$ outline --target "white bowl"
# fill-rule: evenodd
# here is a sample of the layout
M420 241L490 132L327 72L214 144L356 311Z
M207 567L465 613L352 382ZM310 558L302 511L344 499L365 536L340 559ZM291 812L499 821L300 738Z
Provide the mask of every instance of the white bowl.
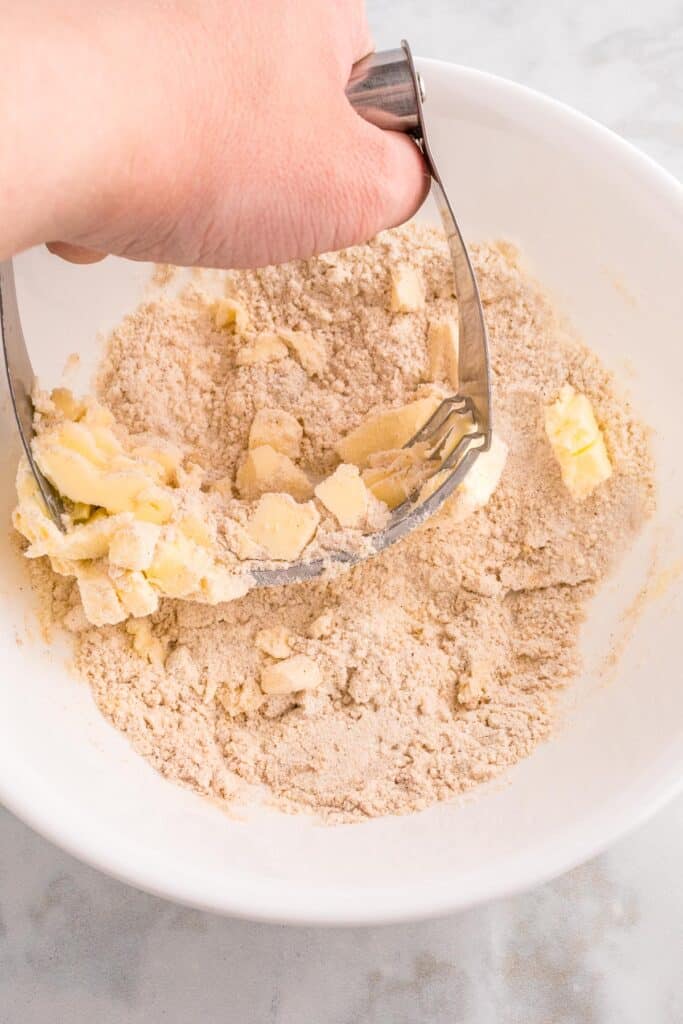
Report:
M46 649L36 626L24 570L5 529L0 543L0 632L4 655L0 689L0 797L21 819L77 856L141 888L197 906L256 919L319 923L380 922L439 914L539 883L589 857L660 807L678 788L683 770L683 693L680 663L683 474L681 464L683 193L677 183L618 137L557 103L500 79L443 63L420 61L428 91L427 111L435 152L468 239L503 237L519 242L529 267L548 286L589 343L613 366L654 428L660 493L657 518L630 554L627 563L596 602L585 630L586 671L568 702L563 729L507 777L464 804L443 805L416 815L330 829L265 810L247 811L239 820L161 779L99 715L86 685L68 673L66 648ZM35 250L16 260L21 307L36 366L44 382L56 381L69 351L92 352L95 330L109 327L138 299L147 270L115 260L90 268L71 267ZM7 523L18 447L6 394L0 411L2 514ZM613 634L624 649L616 670L603 670Z

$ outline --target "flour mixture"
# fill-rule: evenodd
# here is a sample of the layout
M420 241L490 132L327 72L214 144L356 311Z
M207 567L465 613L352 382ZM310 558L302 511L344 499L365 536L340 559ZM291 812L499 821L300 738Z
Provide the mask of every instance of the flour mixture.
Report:
M119 456L159 463L153 485L173 489L173 513L160 512L140 490L122 512L106 489L93 504L70 493L74 531L81 518L102 548L58 553L19 508L15 521L33 546L32 572L37 587L50 598L52 618L73 633L78 670L89 680L101 711L164 776L219 800L244 799L253 783L281 808L341 821L412 811L463 792L529 754L552 727L557 695L579 669L577 639L590 597L654 505L648 437L597 357L562 326L539 287L522 273L514 248L502 243L473 248L491 344L497 458L473 493L458 493L431 521L389 550L354 569L288 588L223 592L204 562L188 592L172 596L182 556L163 575L159 549L170 521L188 543L210 551L212 570L250 557L281 558L251 526L262 502L278 493L288 507L311 508L304 545L362 544L412 482L411 468L395 461L417 403L438 400L457 374L457 311L446 244L436 230L411 226L382 234L370 244L302 263L248 272L195 272L192 285L174 299L162 291L126 319L110 339L98 378L97 399L114 417ZM250 539L250 550L235 548L235 531L215 526L224 507ZM42 433L71 416L44 399ZM130 576L154 604L135 606ZM92 424L110 422L97 405L86 403ZM142 501L147 527L135 526ZM187 490L200 504L185 508Z

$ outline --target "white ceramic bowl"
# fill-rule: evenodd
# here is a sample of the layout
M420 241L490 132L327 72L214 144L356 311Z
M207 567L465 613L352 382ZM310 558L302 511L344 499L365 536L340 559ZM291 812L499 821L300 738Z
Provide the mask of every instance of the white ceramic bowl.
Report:
M428 116L435 152L467 238L505 237L520 243L529 267L551 290L590 344L613 366L654 428L660 493L658 516L617 576L596 602L585 630L586 672L571 694L561 731L500 783L490 786L471 802L439 806L418 815L330 829L260 809L235 820L205 801L162 780L98 714L87 687L68 673L65 649L46 649L34 623L24 570L3 529L0 541L0 635L3 653L0 688L0 798L25 821L71 853L139 887L194 905L255 919L321 923L380 922L440 914L549 879L593 854L660 807L678 788L683 770L683 690L680 658L683 476L681 454L681 396L683 392L683 191L674 180L617 137L569 109L513 84L477 72L436 62L420 61L428 89ZM35 250L16 260L21 307L36 366L45 383L56 380L70 350L92 351L95 331L111 326L138 299L147 270L113 260L92 268L74 268ZM2 520L8 522L18 446L4 388L0 397L0 471ZM616 670L604 670L612 633L624 648Z

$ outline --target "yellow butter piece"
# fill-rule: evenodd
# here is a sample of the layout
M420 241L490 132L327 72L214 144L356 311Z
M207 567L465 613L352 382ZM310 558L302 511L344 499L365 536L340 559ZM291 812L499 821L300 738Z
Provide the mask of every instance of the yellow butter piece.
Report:
M262 548L270 558L277 560L291 561L298 558L307 544L313 539L319 523L319 515L313 503L298 504L290 495L279 493L267 493L261 497L246 529L249 538Z
M262 671L260 680L261 688L265 694L284 694L313 689L319 686L321 679L320 669L315 661L306 655L299 654L265 667Z
M309 499L313 493L312 485L305 473L287 456L280 453L268 445L263 445L247 452L236 474L236 485L241 497L246 500L254 500L269 492L284 492L301 501Z
M260 650L276 659L284 659L289 657L292 652L290 644L291 638L290 632L283 626L277 626L260 630L256 634L254 641L254 645Z
M424 425L440 404L441 399L435 395L430 395L401 407L372 416L363 422L340 442L337 449L343 461L364 468L368 463L369 456L374 453L402 448L418 431Z
M111 570L112 581L120 601L126 612L135 617L147 616L155 612L159 604L159 597L158 592L146 578L141 571L133 571L123 570L114 576L116 570Z
M332 474L315 487L315 495L328 511L332 513L343 528L356 528L360 526L367 514L368 504L368 491L357 466L343 463Z
M76 421L85 413L85 407L84 403L76 399L70 390L66 388L55 388L51 393L50 397L55 406L62 415L67 419Z
M150 523L163 524L167 523L172 517L174 509L174 503L171 494L160 486L153 485L139 492L134 500L130 502L130 509L136 518Z
M61 494L73 501L102 507L111 513L131 511L143 518L163 522L170 516L173 507L170 497L155 483L161 471L158 464L134 459L125 454L120 443L111 430L105 426L89 426L84 422L67 421L56 428L34 438L32 443L34 454L40 468Z
M264 408L257 411L251 425L248 445L251 450L266 445L292 459L299 457L303 432L302 426L294 416L284 410L275 408Z
M236 600L245 595L253 585L253 581L248 574L232 571L220 566L212 566L201 580L201 595L203 600L211 605Z
M212 569L212 559L205 549L191 540L180 531L173 528L167 537L161 539L157 545L152 563L145 572L146 577L165 595L176 598L182 598L200 589L202 578Z
M132 637L133 649L142 657L146 658L151 664L159 669L163 668L166 656L166 644L153 634L151 624L148 618L129 621L126 625L126 630Z
M427 342L429 365L429 379L433 381L447 381L453 388L457 390L459 379L458 369L459 353L459 329L457 321L453 317L440 320L430 320L428 328Z
M236 356L236 365L241 366L246 366L277 361L287 357L288 349L285 343L275 334L265 332L257 337L255 341L239 350Z
M84 611L87 619L95 625L100 626L119 623L126 619L127 613L120 601L112 582L102 567L82 565L78 567L77 583Z
M401 263L393 267L390 274L391 282L390 309L394 312L416 312L422 310L425 306L425 290L422 277L412 266L406 263Z
M278 335L294 353L305 371L311 376L323 376L327 363L327 351L324 341L320 338L314 336L307 332L282 328L277 331Z
M245 305L238 300L230 297L220 298L214 303L213 311L214 315L214 322L217 328L222 328L232 326L238 334L244 333L249 327L250 320L248 311Z
M158 463L161 469L159 481L167 484L175 482L182 462L182 453L174 444L147 444L135 447L131 454L136 458L151 462Z
M612 475L612 469L603 436L588 398L575 390L572 386L566 385L555 402L544 408L545 429L554 454L559 464L563 482L575 499L583 500Z
M109 560L112 565L125 569L134 570L145 570L151 565L154 555L154 551L161 533L159 525L149 522L141 522L137 521L125 525L114 531L109 548Z

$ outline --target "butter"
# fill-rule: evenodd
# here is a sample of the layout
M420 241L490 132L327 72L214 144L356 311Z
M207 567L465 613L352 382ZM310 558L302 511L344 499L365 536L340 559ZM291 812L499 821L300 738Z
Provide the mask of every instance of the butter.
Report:
M218 299L213 305L214 322L217 328L234 327L236 333L241 334L248 330L250 322L249 314L244 304L233 298L227 297Z
M409 264L401 263L392 268L390 276L391 280L390 309L394 312L406 313L419 311L425 308L425 290L422 278L418 272Z
M280 453L267 444L248 451L242 461L236 475L236 483L239 494L244 500L254 500L269 492L284 492L303 502L313 496L313 488L306 474L287 456Z
M567 384L555 402L546 406L544 410L545 429L553 452L559 464L563 482L574 498L580 501L586 498L602 483L611 477L612 469L603 436L588 398Z
M368 508L368 491L356 465L342 464L331 475L315 487L315 495L318 499L337 520L341 527L358 528L366 517Z
M133 617L140 617L152 614L159 608L159 593L140 571L121 570L117 573L115 568L110 571L110 576L120 602L126 612Z
M133 649L141 656L145 658L156 668L163 669L166 656L166 644L159 638L154 636L149 619L145 618L138 620L131 620L126 625L126 630L132 637Z
M260 683L262 691L266 694L285 694L314 689L318 687L321 681L320 669L315 661L306 655L298 654L264 668L261 673Z
M148 580L155 585L166 595L176 598L186 597L200 589L202 577L211 571L213 565L211 557L206 550L177 529L170 530L168 535L157 544L153 560L145 573Z
M398 449L402 448L425 424L441 403L441 398L436 395L430 395L398 408L369 417L339 443L337 450L343 461L354 464L362 469L368 464L368 459L373 453Z
M303 368L309 376L323 376L327 363L327 352L325 344L322 339L316 337L305 331L292 330L283 328L278 330L277 334L293 352Z
M112 565L131 570L147 570L153 561L155 548L159 539L161 531L160 527L154 523L133 521L116 529L111 537L109 548L109 560Z
M292 459L297 459L300 453L303 431L302 426L294 416L284 410L275 408L264 408L257 411L252 422L249 435L248 448L253 449L264 446L268 446L280 453Z
M84 611L87 619L95 625L100 626L122 622L127 618L127 614L118 596L115 588L102 565L96 564L90 565L86 564L79 567L77 578L77 583Z
M298 504L289 494L269 493L262 496L247 526L246 531L250 539L266 552L269 557L276 560L291 561L296 560L314 536L319 522L319 515L313 503Z

